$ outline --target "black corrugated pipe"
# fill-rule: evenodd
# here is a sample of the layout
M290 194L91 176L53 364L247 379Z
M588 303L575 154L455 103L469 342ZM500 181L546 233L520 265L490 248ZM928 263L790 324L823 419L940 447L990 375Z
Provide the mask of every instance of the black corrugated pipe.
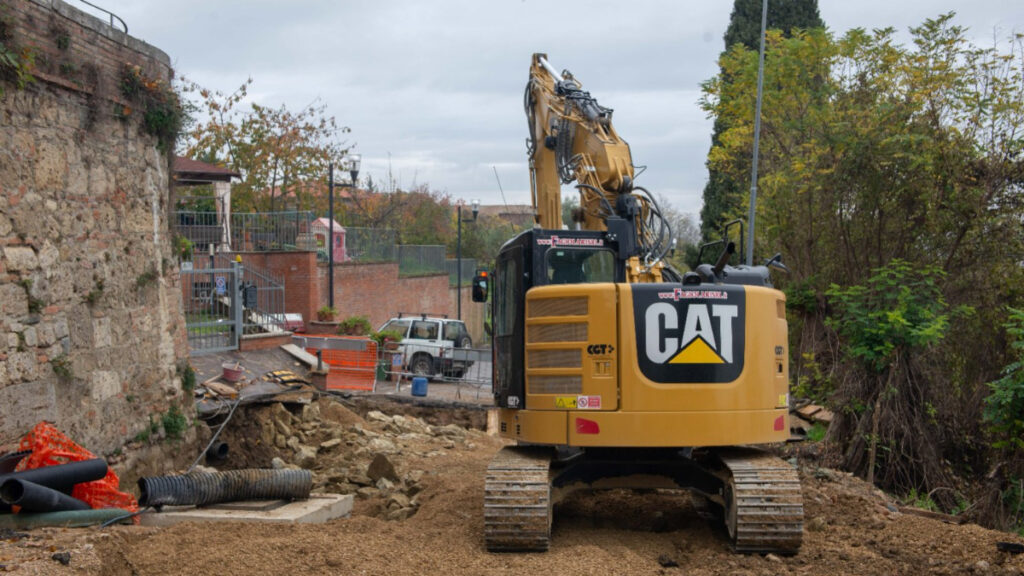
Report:
M312 476L309 470L244 469L216 473L194 472L185 475L142 478L138 481L140 492L139 505L144 506L185 505L201 506L219 503L245 500L302 499L308 498L312 488Z
M224 442L212 444L206 451L206 457L208 461L219 461L223 460L228 456L229 450L229 445Z
M48 487L22 479L14 478L4 481L0 487L0 497L6 504L20 506L23 511L36 512L48 512L72 510L87 510L91 509L89 504Z
M87 460L37 468L8 474L0 475L0 485L9 479L15 479L24 480L63 492L69 493L75 484L102 479L107 474L108 468L106 461L102 459Z

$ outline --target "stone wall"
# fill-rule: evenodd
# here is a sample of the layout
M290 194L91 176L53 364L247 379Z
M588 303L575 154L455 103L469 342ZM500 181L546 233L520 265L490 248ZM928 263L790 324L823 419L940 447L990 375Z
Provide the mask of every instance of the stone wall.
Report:
M143 132L141 115L120 91L125 67L135 67L142 78L167 86L172 73L167 55L57 0L20 0L3 3L3 23L13 45L30 50L35 58L34 81L21 88L3 78L0 103L0 447L17 439L39 420L48 420L94 453L109 454L184 400L175 366L187 356L179 280L168 237L169 163L156 138Z

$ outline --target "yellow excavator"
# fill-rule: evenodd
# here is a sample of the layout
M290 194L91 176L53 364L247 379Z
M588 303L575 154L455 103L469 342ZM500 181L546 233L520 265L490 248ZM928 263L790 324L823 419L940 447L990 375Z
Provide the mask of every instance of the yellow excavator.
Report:
M671 232L653 196L634 182L636 174L628 144L618 136L612 124L612 110L601 106L568 71L558 73L543 54L534 54L524 99L529 128L528 151L536 226L508 241L501 249L489 279L475 278L472 298L481 302L492 296L493 384L501 435L517 443L500 450L489 466L485 482L484 514L486 547L492 551L543 551L549 548L554 506L574 489L686 489L720 506L731 543L736 552L795 554L801 545L803 512L798 475L792 465L756 448L789 440L786 297L771 286L768 268L778 264L778 256L764 266L729 266L735 245L726 241L718 261L681 275L662 262L671 245ZM562 229L561 184L575 183L581 197L574 230Z

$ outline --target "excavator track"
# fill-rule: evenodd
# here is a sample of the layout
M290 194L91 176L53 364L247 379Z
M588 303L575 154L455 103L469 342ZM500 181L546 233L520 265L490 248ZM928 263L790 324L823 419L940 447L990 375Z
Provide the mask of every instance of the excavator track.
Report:
M800 484L796 469L781 459L756 451L737 450L720 453L719 457L727 470L725 494L725 523L736 552L755 553L797 554L802 542L803 510Z
M541 450L516 447L505 447L497 453L488 467L485 484L484 517L486 546L489 551L546 551L549 547L552 519L552 506L549 473L551 458L549 453Z

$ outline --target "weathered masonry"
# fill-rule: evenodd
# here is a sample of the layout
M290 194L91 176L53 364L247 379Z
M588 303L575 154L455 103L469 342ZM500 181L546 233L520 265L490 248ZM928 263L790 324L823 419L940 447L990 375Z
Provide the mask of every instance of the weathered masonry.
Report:
M77 441L97 453L110 453L185 400L175 366L186 356L179 281L168 235L169 176L168 149L174 109L168 84L172 74L167 55L58 0L3 0L0 4L0 29L5 45L24 57L33 80L20 86L12 70L0 70L0 248L0 446L18 438L39 420L50 420Z

